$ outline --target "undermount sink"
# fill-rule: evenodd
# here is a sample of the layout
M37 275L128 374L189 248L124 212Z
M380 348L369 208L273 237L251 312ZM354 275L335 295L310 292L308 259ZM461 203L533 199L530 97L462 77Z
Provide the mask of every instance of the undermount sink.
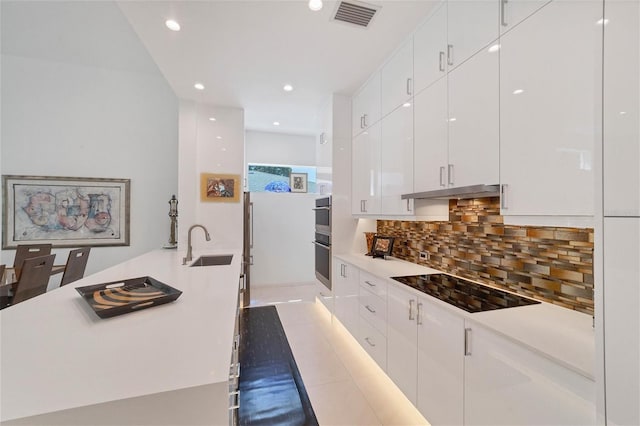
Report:
M230 265L232 261L233 255L206 255L200 257L193 262L189 267L202 266L211 266L226 265Z

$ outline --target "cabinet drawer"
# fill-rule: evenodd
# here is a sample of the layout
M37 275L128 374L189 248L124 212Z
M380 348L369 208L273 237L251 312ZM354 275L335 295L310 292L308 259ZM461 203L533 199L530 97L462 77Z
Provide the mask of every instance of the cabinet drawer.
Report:
M360 317L359 326L358 340L360 344L382 369L386 371L387 355L387 342L385 337L367 321L364 318Z
M383 299L367 290L361 287L359 298L359 315L368 322L386 337L387 320L386 305L386 299Z
M360 277L359 275L360 283L361 287L386 300L387 292L387 284L384 279L379 278L363 271L360 271Z

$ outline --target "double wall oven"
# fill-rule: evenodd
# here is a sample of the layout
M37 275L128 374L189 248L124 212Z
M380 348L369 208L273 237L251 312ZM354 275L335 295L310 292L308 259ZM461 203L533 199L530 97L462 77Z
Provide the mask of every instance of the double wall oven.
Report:
M317 199L315 203L315 238L314 242L315 246L315 274L318 280L330 290L332 289L331 282L331 196Z

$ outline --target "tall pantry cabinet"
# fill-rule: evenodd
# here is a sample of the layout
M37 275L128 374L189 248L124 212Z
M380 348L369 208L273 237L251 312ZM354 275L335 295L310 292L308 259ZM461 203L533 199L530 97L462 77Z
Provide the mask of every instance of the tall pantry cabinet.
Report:
M605 389L607 425L640 425L640 173L640 1L606 0L604 12L604 52L603 191L603 268Z

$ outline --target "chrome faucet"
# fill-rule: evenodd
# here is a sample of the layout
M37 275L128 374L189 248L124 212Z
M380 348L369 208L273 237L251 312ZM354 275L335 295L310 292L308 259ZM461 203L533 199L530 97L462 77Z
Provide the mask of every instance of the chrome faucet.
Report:
M189 228L188 233L188 240L187 244L188 246L186 256L183 260L183 264L192 260L192 247L191 238L192 240L191 234L193 229L198 227L203 229L205 233L206 242L211 240L210 235L207 229L202 225L198 224L194 224Z

